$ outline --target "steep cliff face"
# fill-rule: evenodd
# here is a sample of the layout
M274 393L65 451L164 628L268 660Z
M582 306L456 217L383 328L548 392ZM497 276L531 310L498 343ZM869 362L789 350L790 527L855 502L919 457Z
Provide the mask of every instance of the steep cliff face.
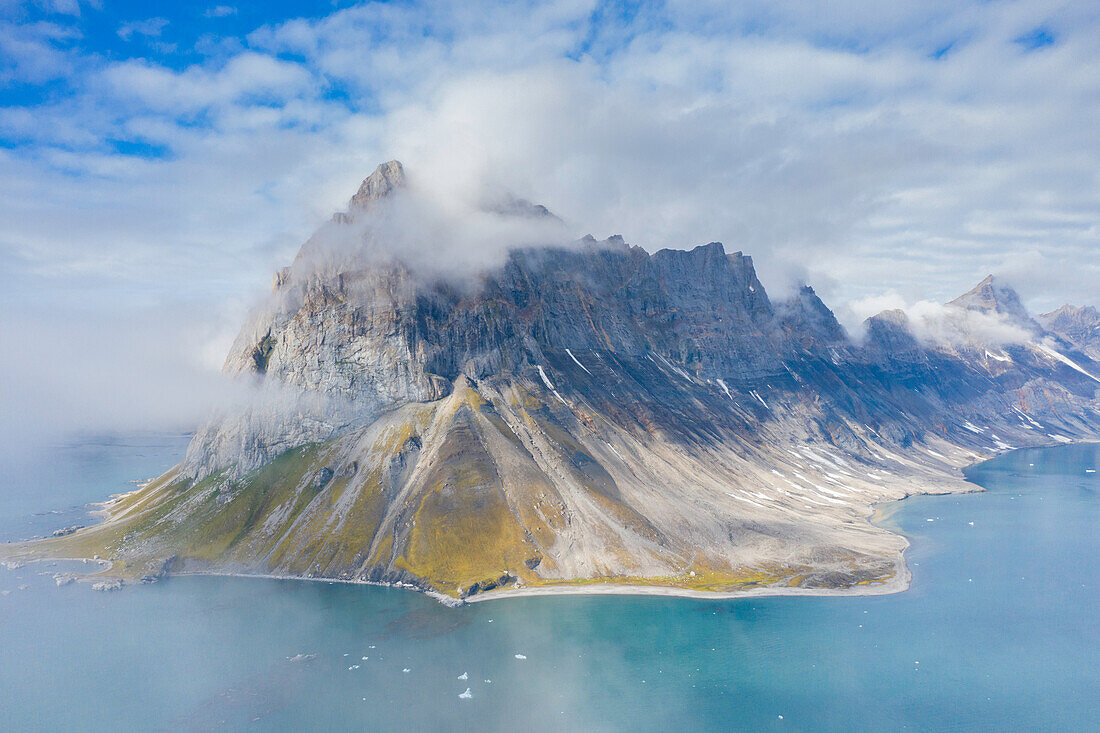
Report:
M414 263L350 248L405 184L401 166L381 166L363 185L350 206L304 247L295 264L277 275L273 293L244 326L226 362L226 370L260 384L257 401L211 420L196 435L184 463L148 487L113 503L107 523L49 542L50 552L98 553L115 561L117 571L140 575L172 558L172 568L405 583L459 598L499 592L502 588L605 583L666 586L688 592L895 590L905 586L904 539L866 522L874 503L918 492L964 490L956 467L1007 448L1097 436L1100 364L1029 317L1016 295L990 279L947 307L953 337L932 341L897 311L870 319L864 344L853 343L812 289L805 287L789 301L772 303L747 257L716 244L650 254L617 238L518 249L471 281L425 276ZM548 211L525 203L493 208L498 216L549 217ZM341 241L339 258L322 257L331 241Z

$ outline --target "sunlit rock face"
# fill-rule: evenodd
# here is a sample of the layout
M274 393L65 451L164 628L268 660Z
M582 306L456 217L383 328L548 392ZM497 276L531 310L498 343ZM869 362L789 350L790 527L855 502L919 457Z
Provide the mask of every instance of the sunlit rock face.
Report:
M246 322L226 361L225 372L255 384L254 398L211 419L195 436L184 463L140 493L115 502L109 522L56 541L114 555L122 569L171 558L175 568L404 583L458 598L515 588L593 583L666 586L681 592L757 592L888 591L905 587L904 539L866 521L874 504L913 493L963 490L957 468L1007 448L1097 437L1100 366L1058 319L1033 320L1014 292L990 279L944 308L934 325L892 310L869 319L859 342L849 337L811 287L773 303L756 275L751 258L717 243L650 254L617 238L518 248L472 275L451 278L383 249L356 249L407 183L400 163L386 163L365 181L348 208L305 245L295 264L277 274L271 296ZM512 198L490 208L493 216L529 220L553 218L545 208Z

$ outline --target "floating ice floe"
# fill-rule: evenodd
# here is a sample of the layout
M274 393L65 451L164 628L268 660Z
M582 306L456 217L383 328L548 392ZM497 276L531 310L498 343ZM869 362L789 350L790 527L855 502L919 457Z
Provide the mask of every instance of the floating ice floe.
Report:
M457 696L461 699L471 699L473 696L470 688L468 688L463 692Z
M516 654L515 653L514 658L518 660L526 660L527 658L525 655L521 654Z

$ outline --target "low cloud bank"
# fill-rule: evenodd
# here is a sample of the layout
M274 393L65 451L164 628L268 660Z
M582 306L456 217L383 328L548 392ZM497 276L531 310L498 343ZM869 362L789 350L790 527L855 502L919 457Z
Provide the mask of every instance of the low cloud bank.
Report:
M943 344L958 346L969 344L981 344L992 347L1024 343L1033 339L1034 335L1025 327L1004 314L967 309L962 307L925 300L907 303L904 297L895 290L853 301L838 310L838 316L857 340L865 334L865 319L886 311L896 310L905 314L910 330L916 338L926 345Z
M229 343L228 317L216 310L181 307L165 307L120 314L108 311L16 314L0 323L0 341L8 346L0 354L0 441L15 449L68 440L75 434L118 432L181 432L193 430L213 406L239 399L245 387L223 378L218 371Z

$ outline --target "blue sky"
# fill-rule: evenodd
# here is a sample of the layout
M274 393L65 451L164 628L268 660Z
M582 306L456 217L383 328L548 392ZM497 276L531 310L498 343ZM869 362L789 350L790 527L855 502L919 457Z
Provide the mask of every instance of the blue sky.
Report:
M949 299L993 271L1011 281L1037 311L1068 301L1096 304L1100 267L1100 13L1095 2L932 1L740 2L469 2L156 4L107 0L0 0L0 301L5 339L22 339L41 362L82 337L84 353L106 373L121 359L185 382L184 368L204 374L217 366L246 309L320 222L339 209L377 162L398 157L419 182L451 200L502 189L545 204L565 219L573 234L614 235L651 250L720 241L754 256L768 290L780 295L801 279L810 281L850 326L877 309ZM150 379L149 400L164 384Z

